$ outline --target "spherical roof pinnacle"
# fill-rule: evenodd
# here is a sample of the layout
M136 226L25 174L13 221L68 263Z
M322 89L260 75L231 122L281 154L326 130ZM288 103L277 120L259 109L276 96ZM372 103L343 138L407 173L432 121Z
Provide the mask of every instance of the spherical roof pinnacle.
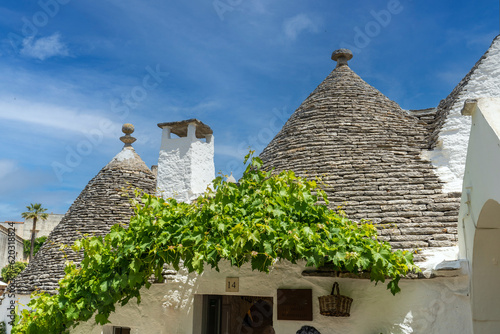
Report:
M129 123L124 123L126 124L123 124L122 128L122 132L126 134L131 134L133 133L135 128L134 128L133 124Z
M337 61L337 67L343 65L347 65L348 60L352 59L353 57L352 51L348 49L336 49L332 54L331 60Z
M125 147L131 146L132 143L136 141L136 138L132 137L131 135L134 131L134 127L133 125L129 123L125 123L122 127L122 132L126 135L119 138L125 145Z

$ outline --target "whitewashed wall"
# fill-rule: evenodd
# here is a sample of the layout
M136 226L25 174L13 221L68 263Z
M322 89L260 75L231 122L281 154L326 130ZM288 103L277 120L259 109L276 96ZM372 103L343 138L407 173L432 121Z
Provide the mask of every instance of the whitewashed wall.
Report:
M300 275L305 268L300 264L280 263L268 274L253 271L247 266L238 270L224 264L220 272L208 269L201 275L193 274L176 276L175 280L164 284L156 284L149 290L144 290L142 303L139 307L134 303L118 309L110 318L113 325L131 327L134 333L163 334L197 334L197 317L194 313L194 295L199 294L211 294L274 297L273 325L277 334L293 334L304 325L312 325L323 334L351 333L355 334L404 333L413 333L466 334L471 333L471 321L468 292L468 276L411 280L406 279L401 281L402 292L393 297L383 284L375 285L367 279L338 279L323 277L307 277ZM313 297L313 322L276 320L277 288L289 288L312 289ZM354 298L351 310L351 317L347 318L326 317L319 314L318 296L329 294L334 280L340 283L341 293ZM71 334L103 334L103 327L86 323L74 330ZM225 277L239 277L239 293L225 293Z
M461 256L468 259L471 270L471 302L474 330L474 334L485 334L498 332L500 327L500 268L500 155L500 99L484 98L478 100L478 104L469 104L465 112L472 116L472 127L468 150L459 219L459 235Z
M496 38L487 52L486 56L472 74L469 81L463 88L457 100L453 105L439 135L438 144L434 150L425 154L425 158L430 159L435 167L438 175L443 182L446 182L443 190L446 192L458 192L462 191L462 182L464 175L467 147L471 124L470 118L461 116L461 111L464 105L465 99L484 97L500 97L500 38Z
M477 107L471 105L472 119L474 120L468 149L466 170L463 185L463 191L459 217L460 257L469 259L472 262L473 254L473 241L475 229L481 210L486 202L490 199L500 200L500 98L484 98L478 100ZM471 119L471 117L463 116L461 117Z
M205 191L207 186L215 177L215 169L213 160L214 154L214 137L211 135L204 140L200 140L195 137L194 128L188 131L188 137L172 138L169 129L165 128L162 132L162 140L158 163L157 186L160 195L165 198L172 197L180 201L189 202ZM196 126L189 124L190 128Z

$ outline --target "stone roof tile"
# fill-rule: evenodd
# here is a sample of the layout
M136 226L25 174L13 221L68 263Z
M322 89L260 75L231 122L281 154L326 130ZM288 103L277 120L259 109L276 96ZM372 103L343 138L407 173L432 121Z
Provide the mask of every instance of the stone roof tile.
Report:
M395 103L364 81L348 67L345 61L334 69L322 83L318 86L292 115L280 131L262 152L261 157L267 170L274 168L278 171L288 169L295 171L297 175L309 178L320 177L332 208L341 206L350 217L359 220L366 218L376 224L384 238L396 248L415 248L447 246L456 243L456 225L458 217L457 211L459 200L458 196L442 193L442 186L430 162L421 158L420 153L428 146L428 120L424 121L403 110Z
M119 223L127 224L133 212L128 199L133 196L132 187L141 189L149 193L154 193L156 185L155 177L139 156L131 146L125 146L86 186L72 205L61 221L49 235L46 241L25 270L21 273L9 287L9 290L19 294L28 294L37 289L52 293L56 293L58 282L64 275L65 261L70 260L79 263L82 259L82 254L74 252L68 248L61 250L62 245L72 245L75 241L88 235L105 235L109 232L112 225Z

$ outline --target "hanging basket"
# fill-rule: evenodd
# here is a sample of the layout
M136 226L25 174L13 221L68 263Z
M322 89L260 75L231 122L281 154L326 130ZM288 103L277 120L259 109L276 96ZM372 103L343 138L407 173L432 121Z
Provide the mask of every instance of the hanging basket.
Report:
M320 309L320 314L325 316L344 317L350 317L350 309L353 299L349 297L340 295L339 289L339 285L336 281L333 285L332 290L330 295L322 296L318 297L319 301ZM336 288L336 294L334 293Z

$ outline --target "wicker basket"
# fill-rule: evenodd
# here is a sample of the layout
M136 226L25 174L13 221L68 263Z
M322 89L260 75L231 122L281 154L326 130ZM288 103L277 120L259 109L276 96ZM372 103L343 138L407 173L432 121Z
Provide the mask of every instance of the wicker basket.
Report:
M331 295L322 296L318 297L320 306L320 314L325 316L344 317L350 317L350 309L353 299L349 297L340 295L339 289L339 285L336 281L333 285ZM336 288L336 295L334 292Z

